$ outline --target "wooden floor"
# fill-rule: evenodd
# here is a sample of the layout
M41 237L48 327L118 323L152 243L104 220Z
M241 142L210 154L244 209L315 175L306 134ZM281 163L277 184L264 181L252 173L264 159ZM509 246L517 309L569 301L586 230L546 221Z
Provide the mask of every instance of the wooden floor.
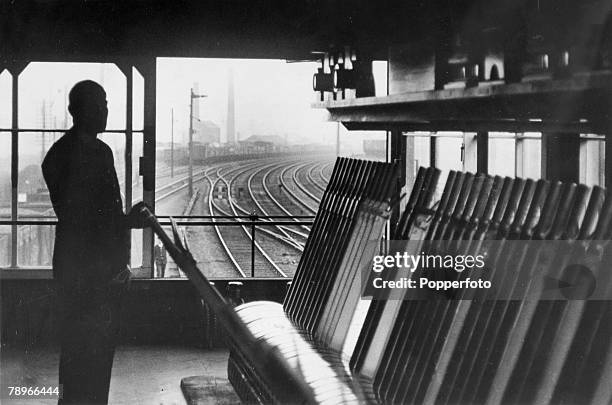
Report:
M139 346L124 346L118 348L114 360L109 399L110 404L186 404L180 388L180 380L184 377L196 375L206 375L220 385L227 385L227 364L228 352L224 350L205 350L181 347ZM58 376L59 351L55 348L37 348L29 350L3 347L1 351L0 382L3 386L48 386L57 384ZM29 401L7 401L7 404L55 404L56 401L45 400ZM212 397L210 403L218 403Z

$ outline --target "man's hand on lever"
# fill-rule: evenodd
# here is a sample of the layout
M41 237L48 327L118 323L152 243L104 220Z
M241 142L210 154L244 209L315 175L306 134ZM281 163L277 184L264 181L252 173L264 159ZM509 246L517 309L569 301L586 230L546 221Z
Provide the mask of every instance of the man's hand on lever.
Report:
M150 209L145 203L141 201L134 205L126 216L127 226L132 229L142 229L150 225L146 221L148 217L148 213L146 209Z

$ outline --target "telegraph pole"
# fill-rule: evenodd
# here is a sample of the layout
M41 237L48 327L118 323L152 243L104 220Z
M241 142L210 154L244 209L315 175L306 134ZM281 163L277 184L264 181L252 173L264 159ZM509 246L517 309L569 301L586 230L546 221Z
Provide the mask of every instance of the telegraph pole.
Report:
M193 143L193 100L196 98L204 98L208 95L199 95L194 93L193 88L191 88L190 93L190 103L189 126L189 134L188 157L189 163L188 174L188 178L189 198L193 197L193 155L192 151Z
M193 88L191 88L190 93L190 104L189 127L188 150L188 182L189 198L193 197L193 166L192 151L193 129L193 103L194 95Z

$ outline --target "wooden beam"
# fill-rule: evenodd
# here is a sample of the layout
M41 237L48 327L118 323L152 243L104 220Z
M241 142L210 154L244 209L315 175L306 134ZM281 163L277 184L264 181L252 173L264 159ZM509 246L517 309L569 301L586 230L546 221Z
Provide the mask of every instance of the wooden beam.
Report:
M489 144L489 136L488 132L478 132L476 136L477 148L477 170L476 168L477 173L488 174Z
M477 134L472 132L465 132L463 138L463 171L476 172L478 171L478 143Z
M148 58L139 61L135 64L140 72L144 79L144 109L143 158L141 162L140 173L143 178L143 200L154 212L155 208L155 173L156 143L156 58ZM153 251L153 231L149 228L143 229L143 251L142 276L153 278L154 274Z
M53 280L53 272L51 268L22 268L6 268L0 269L0 280L29 280L33 279L46 280Z
M379 131L386 130L396 130L408 132L415 131L429 131L433 132L440 131L485 132L546 132L569 133L585 133L604 134L609 124L603 123L576 122L568 123L545 121L540 122L532 121L506 120L471 120L437 120L429 122L417 122L397 120L390 116L385 117L368 115L367 119L372 121L363 121L364 115L349 115L330 114L330 121L340 121L349 130Z
M18 144L19 138L17 130L19 126L18 121L19 103L18 99L19 89L19 76L21 71L11 71L12 77L12 105L11 160L11 220L16 222L18 213L17 211L18 203L18 172L19 168L18 157L19 159ZM17 252L18 242L17 227L14 223L11 227L11 258L10 262L12 268L16 268L18 264L17 261Z
M429 144L430 148L429 152L430 162L430 167L434 167L433 168L437 167L436 150L437 146L436 137L430 135L429 138Z
M608 190L612 190L612 126L609 131L606 135L605 144L605 186Z
M133 67L131 63L122 63L118 62L117 65L125 76L126 80L126 117L124 161L124 170L125 198L124 204L126 213L128 213L132 207L133 193L132 187L133 177L133 169L132 165L133 151ZM128 263L131 263L131 255L132 251L131 240L131 230L129 230L130 236L127 240L129 245L130 257Z
M406 185L406 137L399 131L392 131L390 134L390 151L389 162L396 162L404 170L400 170L400 176L397 181L396 192L396 197L399 197L405 191ZM398 221L401 211L400 206L396 204L392 209L390 220L390 233L394 234L395 229L394 228Z
M312 104L316 108L328 108L330 120L341 121L348 129L389 130L458 130L462 131L561 132L601 133L609 127L611 120L607 107L612 96L612 72L596 72L589 75L578 75L567 79L507 84L485 85L469 88L424 91L395 94L384 97L369 97Z
M29 62L19 61L12 61L5 64L11 75L12 96L11 100L12 106L11 129L11 220L16 222L18 214L18 183L19 159L19 77L24 70L28 66ZM18 250L18 234L17 225L13 224L11 227L11 252L10 267L14 268L18 268Z
M379 97L367 97L334 101L318 102L311 105L315 108L340 109L363 107L387 107L393 105L417 105L421 103L450 101L465 102L469 100L501 101L505 102L522 97L552 97L560 95L574 97L597 91L609 91L612 87L612 72L602 71L558 80L545 80L507 84L484 85L467 88L457 88L429 91L410 92Z

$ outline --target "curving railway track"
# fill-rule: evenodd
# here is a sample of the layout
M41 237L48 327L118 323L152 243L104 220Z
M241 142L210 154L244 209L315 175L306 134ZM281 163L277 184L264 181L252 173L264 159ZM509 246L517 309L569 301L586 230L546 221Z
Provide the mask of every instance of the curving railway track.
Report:
M266 216L291 216L293 221L299 222L299 219L294 217L287 207L288 200L284 205L280 201L280 195L275 196L267 185L267 181L270 175L282 165L278 164L262 168L262 169L252 173L249 177L247 185L250 196L261 212ZM282 234L302 252L308 235L309 228L303 225L295 226L287 226L284 225L276 227Z
M295 270L310 228L299 225L264 225L273 220L259 217L276 216L293 216L303 214L303 206L296 202L300 191L308 190L302 182L307 181L307 174L298 176L295 172L299 168L310 174L321 162L302 163L284 159L271 161L242 163L239 167L220 167L207 170L204 176L208 184L208 214L215 216L212 222L245 221L245 219L231 219L222 217L257 216L264 223L256 227L255 242L252 237L253 228L249 225L235 226L215 225L214 229L218 240L237 274L244 278L253 274L257 277L284 277L291 276ZM314 213L321 198L311 193L310 213ZM294 168L291 178L294 184L289 185L283 176L287 176L287 168ZM270 186L275 177L282 187ZM322 180L319 180L318 190L322 196Z
M308 162L297 166L293 173L293 179L296 184L313 198L318 204L322 197L325 189L325 185L322 185L313 177L312 172L319 165Z
M323 164L319 170L319 174L322 180L327 184L329 181L333 168L334 163L332 162L328 162L330 163Z
M325 190L328 181L322 179L320 175L320 171L322 166L327 163L318 163L320 164L315 164L311 166L306 175L307 177L307 181L320 191L321 195ZM315 168L317 170L315 173Z
M279 180L283 187L285 192L288 193L296 204L301 207L299 215L312 215L316 214L318 203L316 196L307 190L306 187L299 183L296 177L295 172L301 163L295 163L284 168L280 173Z
M277 235L271 237L269 233L261 232L258 237L257 232L254 241L251 227L246 226L215 226L219 238L225 249L228 256L240 274L245 277L249 274L258 277L287 277L287 273L279 266L281 261L277 254L272 253L279 251L276 243L280 240ZM216 179L210 179L211 189L209 196L209 208L212 215L233 216L244 215L250 213L235 203L232 193L232 183L237 177L244 176L254 167L231 169L222 173L222 169L216 169ZM226 199L214 198L214 189L217 189L219 184L224 185L227 192ZM229 219L214 219L215 222L234 221ZM254 260L254 267L251 266Z

